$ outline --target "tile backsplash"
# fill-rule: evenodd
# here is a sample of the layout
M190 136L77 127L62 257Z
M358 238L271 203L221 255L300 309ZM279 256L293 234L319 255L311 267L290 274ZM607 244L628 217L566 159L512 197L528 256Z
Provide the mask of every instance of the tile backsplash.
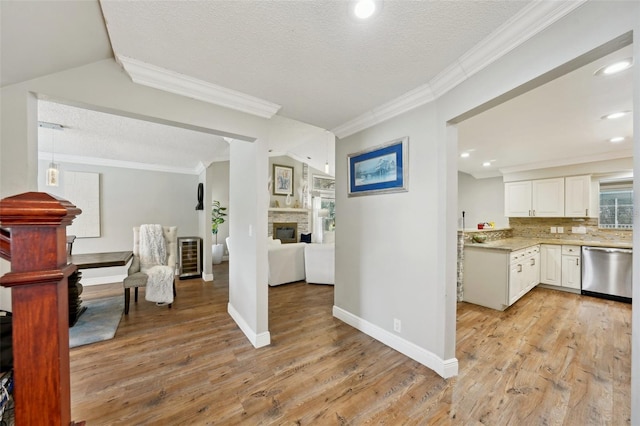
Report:
M567 240L591 241L632 242L632 230L608 229L604 229L598 228L598 218L515 218L511 217L509 221L513 237L536 238ZM573 227L582 227L586 228L586 233L582 234L571 232ZM564 233L550 233L551 227L560 227L564 228Z

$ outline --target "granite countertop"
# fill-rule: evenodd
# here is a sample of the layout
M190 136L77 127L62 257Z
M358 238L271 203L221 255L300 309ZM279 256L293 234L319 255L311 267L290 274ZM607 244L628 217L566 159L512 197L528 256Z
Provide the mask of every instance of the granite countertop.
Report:
M495 240L482 243L469 242L465 243L465 247L470 247L488 249L510 251L515 251L539 244L571 245L601 247L624 248L632 249L632 242L626 242L599 241L577 240L552 239L536 238L507 238L505 239Z

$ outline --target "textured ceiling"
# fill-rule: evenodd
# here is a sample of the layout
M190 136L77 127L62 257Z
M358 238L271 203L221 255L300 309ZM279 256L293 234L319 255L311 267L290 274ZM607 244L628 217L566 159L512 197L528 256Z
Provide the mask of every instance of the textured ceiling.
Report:
M95 1L12 1L0 0L0 26L2 33L1 37L0 87L28 80L100 60L114 57L112 51L104 24L99 3Z
M388 1L383 3L383 9L373 20L361 22L350 16L349 1L313 1L251 1L127 2L103 1L102 6L113 48L117 55L135 59L283 105L279 114L323 128L332 129L427 82L529 3L522 1Z
M368 22L357 22L348 14L349 1L102 1L0 1L0 81L4 86L111 57L111 42L116 53L283 105L276 119L292 118L324 128L333 128L425 84L452 64L464 65L458 58L526 7L528 19L532 1L385 1L380 15ZM630 105L631 83L624 74L608 88L586 71L549 84L460 124L460 150L472 150L472 156L459 162L460 170L479 176L496 176L503 170L582 162L598 158L630 154L631 127L629 118L613 123L599 120L600 110L614 110ZM162 136L155 137L156 127L134 119L120 125L113 116L43 105L41 120L64 123L69 129L61 133L73 138L76 131L83 130L85 138L68 143L80 154L134 162L153 162L190 170L196 162L224 156L224 144L220 153L210 153L210 135L171 129L174 141L194 138L189 159ZM333 154L324 143L317 147L305 143L303 136L288 146L272 146L277 153L287 152L300 159L311 157L322 162ZM604 143L611 133L629 137L625 143L615 145ZM294 120L283 127L301 134ZM490 169L481 168L481 161L494 160ZM113 132L124 126L129 128L118 136ZM43 150L47 151L47 136L42 135ZM76 117L81 124L72 124L67 117ZM518 34L517 26L509 34Z

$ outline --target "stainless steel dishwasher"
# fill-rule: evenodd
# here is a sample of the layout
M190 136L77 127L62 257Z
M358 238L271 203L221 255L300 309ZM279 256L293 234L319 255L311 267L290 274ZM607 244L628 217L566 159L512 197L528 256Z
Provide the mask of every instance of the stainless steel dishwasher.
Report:
M582 246L582 294L584 294L628 302L631 302L632 292L632 249L624 249L596 247Z

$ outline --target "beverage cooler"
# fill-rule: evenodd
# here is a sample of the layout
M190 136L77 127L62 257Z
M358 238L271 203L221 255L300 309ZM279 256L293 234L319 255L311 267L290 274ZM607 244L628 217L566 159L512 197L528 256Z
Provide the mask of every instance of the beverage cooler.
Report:
M199 237L178 237L179 279L198 278L202 276L202 239Z

